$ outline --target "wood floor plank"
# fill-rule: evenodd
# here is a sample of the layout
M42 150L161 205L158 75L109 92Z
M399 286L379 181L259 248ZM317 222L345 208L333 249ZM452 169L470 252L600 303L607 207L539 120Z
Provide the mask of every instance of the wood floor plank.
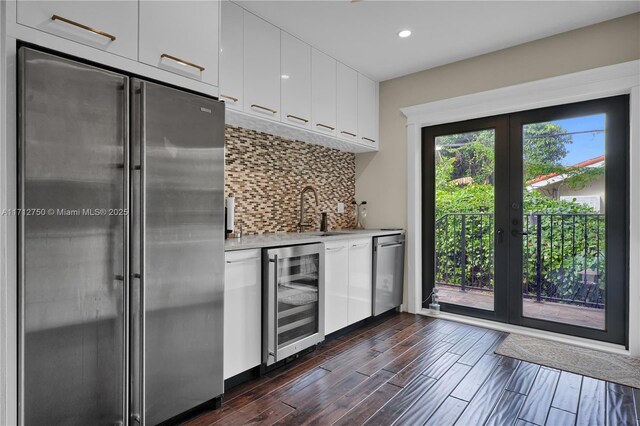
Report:
M460 363L473 366L478 362L487 351L494 343L497 339L501 337L502 333L492 330L488 330L475 345L470 348L459 360Z
M447 398L460 381L464 378L466 374L470 371L471 367L463 364L454 364L429 390L427 393L419 396L404 414L399 417L396 424L401 425L409 425L424 424L436 411Z
M368 377L357 372L353 372L338 381L341 375L337 374L329 375L313 384L294 396L282 401L291 406L295 407L295 411L275 424L280 425L300 425L316 418L318 413L327 405L332 403L340 398L366 380Z
M312 417L307 421L311 424L331 424L339 419L386 383L394 374L383 370L381 370L348 392L342 397L331 403L327 404Z
M425 339L417 335L409 337L388 350L377 357L366 363L361 363L361 366L357 368L357 371L368 376L372 375L379 371L402 355L414 346L418 345Z
M469 402L481 387L485 381L494 371L494 369L499 362L500 358L488 355L484 355L471 369L465 377L452 392L450 396Z
M574 413L552 407L550 410L545 424L549 426L567 426L574 425L576 420L576 414Z
M302 407L306 407L312 401L327 400L328 403L334 397L336 393L339 393L338 397L342 396L359 384L368 378L367 377L354 371L347 375L337 374L328 374L315 381L297 392L291 392L281 397L281 401L299 410Z
M393 373L397 373L405 368L415 360L421 357L431 354L434 349L446 335L437 331L433 331L425 336L424 339L414 346L409 349L390 363L385 366L384 369ZM448 348L452 346L451 344L445 344Z
M493 343L487 350L484 354L488 354L493 355L494 353L506 338L508 335L508 333L501 333L498 337Z
M235 410L228 405L223 405L221 408L201 414L194 418L184 423L184 425L195 426L205 426L210 425L235 413Z
M463 324L458 327L446 337L443 341L454 344L454 345L464 338L467 335L472 332L475 327L470 326Z
M367 421L373 418L388 401L392 399L403 389L387 383L385 383L361 402L334 423L334 425L347 426L367 424ZM386 424L384 423L377 423L375 422L371 424L377 425Z
M381 342L380 342L372 347L372 350L375 350L379 352L384 352L392 348L408 338L410 338L415 335L420 330L424 328L429 330L432 326L432 323L423 323L419 322L410 325L401 331Z
M422 374L426 376L438 379L444 375L448 371L450 367L454 365L461 356L447 352L438 358L435 362L431 364L424 370Z
M252 417L257 415L268 408L277 401L285 399L289 396L295 395L308 386L328 375L330 372L319 367L313 370L313 371L303 375L275 389L268 390L261 395L256 395L253 400L241 406L237 406L237 410L248 414Z
M539 425L543 425L549 412L560 375L560 371L544 367L541 367L539 371L519 414L520 419Z
M519 393L524 395L528 394L540 367L539 365L522 361L519 365L506 389L513 392Z
M502 360L496 369L485 382L472 399L458 420L457 426L467 426L477 424L483 424L490 414L501 396L503 391L517 367L518 362L513 363L507 362L503 363Z
M436 383L436 379L420 376L404 388L397 388L401 390L391 399L385 402L384 406L369 419L366 424L371 426L378 425L390 425L412 406L418 399L430 390L432 386Z
M281 402L276 402L266 410L261 413L244 424L247 425L271 425L284 418L285 418L295 410L291 407Z
M426 349L424 354L409 364L397 373L389 382L400 387L405 387L413 380L420 375L432 364L437 361L440 356L447 352L447 350L453 345L449 343L438 341L428 349ZM392 363L386 366L385 365L385 370L396 370L399 366Z
M608 383L606 393L606 420L608 425L633 426L637 426L637 413L634 404L633 393L632 389L626 386Z
M463 355L475 345L479 342L482 337L486 334L487 330L485 329L479 329L477 330L473 330L459 341L451 348L449 352L459 355Z
M569 372L563 371L560 376L552 404L553 407L573 413L577 413L577 411L582 383L582 376Z
M456 421L467 405L467 402L450 396L446 399L427 421L424 426L447 426L454 425Z
M500 398L486 422L484 426L503 426L509 424L513 424L517 418L518 413L525 400L526 396L517 392L505 391Z
M582 386L579 401L576 425L582 425L605 424L606 398L606 382L588 377L583 377Z

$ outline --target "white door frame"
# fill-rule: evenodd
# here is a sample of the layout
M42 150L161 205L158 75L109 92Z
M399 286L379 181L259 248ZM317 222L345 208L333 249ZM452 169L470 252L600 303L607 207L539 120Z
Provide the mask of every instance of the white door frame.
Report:
M407 119L408 224L407 241L408 271L408 312L430 315L429 311L422 308L422 300L429 295L422 295L422 242L421 131L423 127L582 101L624 94L630 94L630 214L629 317L629 349L620 346L511 325L457 315L440 313L441 317L467 322L503 330L538 336L563 341L571 341L576 344L640 357L640 60L636 60L531 82L403 108L400 109Z

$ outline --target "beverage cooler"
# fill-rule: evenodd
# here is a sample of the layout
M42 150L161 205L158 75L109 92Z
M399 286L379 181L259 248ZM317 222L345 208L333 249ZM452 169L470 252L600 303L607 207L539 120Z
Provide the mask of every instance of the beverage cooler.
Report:
M263 250L263 316L263 362L268 367L324 340L324 244L309 244L305 245L267 249Z

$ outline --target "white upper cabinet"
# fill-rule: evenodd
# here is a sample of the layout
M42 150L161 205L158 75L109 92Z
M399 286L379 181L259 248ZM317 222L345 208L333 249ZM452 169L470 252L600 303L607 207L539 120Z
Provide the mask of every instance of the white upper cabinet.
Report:
M337 136L348 141L356 142L358 137L358 73L354 70L341 63L338 62L337 67Z
M348 325L348 296L349 261L348 254L348 241L344 240L345 241L325 242L325 318L325 336L345 327Z
M331 135L336 135L336 115L337 65L337 61L333 58L317 50L312 48L312 129L321 133Z
M43 1L17 0L17 22L24 25L67 39L131 59L137 59L138 53L138 1Z
M194 1L145 1L139 1L139 61L150 65L216 86L218 85L218 45L219 13L220 5L218 0ZM130 2L109 2L113 4Z
M244 106L243 85L243 66L244 20L244 11L241 7L230 1L223 1L221 8L221 17L220 62L220 76L219 81L220 95L220 99L224 101L229 108L236 109L242 111Z
M361 74L358 74L358 142L364 145L372 147L377 149L379 144L378 137L378 83L371 80Z
M285 32L281 32L281 122L309 129L311 124L311 46Z
M280 29L250 13L244 11L244 111L254 115L279 121L281 116L280 105Z
M349 240L349 290L348 323L351 324L366 318L372 315L372 238Z

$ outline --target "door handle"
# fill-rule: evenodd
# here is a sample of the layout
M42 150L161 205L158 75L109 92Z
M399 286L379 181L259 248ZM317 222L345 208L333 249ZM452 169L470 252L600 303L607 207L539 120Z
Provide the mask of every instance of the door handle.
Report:
M511 231L511 233L513 237L522 236L527 236L530 234L527 232L523 232L515 229Z
M503 238L504 230L502 228L498 228L496 231L498 242L498 243L502 243L503 242Z
M386 248L403 246L404 244L403 242L400 242L396 243L391 243L383 244L379 244L378 247L382 248Z

